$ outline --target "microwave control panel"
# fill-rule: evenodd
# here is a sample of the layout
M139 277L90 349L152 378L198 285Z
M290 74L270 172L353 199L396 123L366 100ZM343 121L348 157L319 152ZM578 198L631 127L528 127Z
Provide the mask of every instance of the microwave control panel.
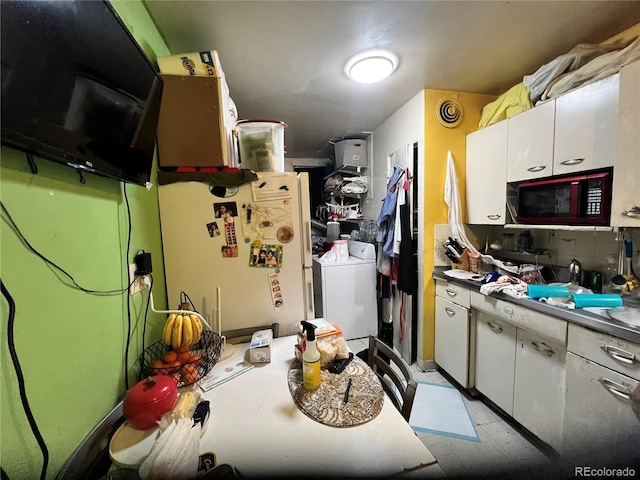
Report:
M604 191L602 179L592 179L588 181L587 193L586 212L585 212L587 216L597 216L601 214L601 211Z

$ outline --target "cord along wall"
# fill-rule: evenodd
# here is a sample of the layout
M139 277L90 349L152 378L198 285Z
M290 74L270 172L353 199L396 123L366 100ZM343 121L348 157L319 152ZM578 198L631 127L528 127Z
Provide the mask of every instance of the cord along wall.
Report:
M70 286L70 282L57 274L25 246L2 217L2 247L0 251L0 277L15 301L15 347L22 369L31 410L49 450L48 478L53 478L80 441L120 400L124 392L124 357L129 299L133 335L131 339L128 368L130 383L135 380L148 290L133 297L127 294L91 295ZM153 260L154 292L158 307L165 308L165 298L160 229L156 190L126 185L132 223L131 248L127 259L128 216L122 183L92 175L85 176L86 184L82 185L76 172L66 167L34 157L39 173L33 176L22 153L3 147L0 169L0 198L25 236L36 249L69 272L82 287L98 290L126 289L128 282L128 263L133 263L135 253L141 249L151 253ZM17 380L6 343L8 304L1 299L0 360L0 429L3 435L0 450L2 468L11 479L39 477L43 458L20 403ZM160 55L170 54L141 2L112 2L119 14L152 56L151 47ZM147 345L160 337L165 316L148 312Z

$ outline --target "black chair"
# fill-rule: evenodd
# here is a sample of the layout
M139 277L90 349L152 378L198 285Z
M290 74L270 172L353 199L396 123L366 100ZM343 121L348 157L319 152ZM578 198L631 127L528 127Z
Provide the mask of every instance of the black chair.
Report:
M269 326L262 326L250 327L232 330L228 330L221 333L226 338L228 343L233 344L243 343L250 341L253 334L257 331L268 329L271 329L273 333L273 338L278 338L279 332L279 323L273 323Z
M369 366L380 376L382 385L384 390L395 406L400 412L408 423L410 416L417 388L417 384L408 365L400 355L394 350L377 338L369 335L368 362ZM385 374L390 379L393 385L384 378Z
M123 405L120 401L117 406L88 434L69 457L57 475L55 480L66 480L95 479L104 477L108 471L111 463L108 451L111 438L117 429L124 423L125 419L123 415Z

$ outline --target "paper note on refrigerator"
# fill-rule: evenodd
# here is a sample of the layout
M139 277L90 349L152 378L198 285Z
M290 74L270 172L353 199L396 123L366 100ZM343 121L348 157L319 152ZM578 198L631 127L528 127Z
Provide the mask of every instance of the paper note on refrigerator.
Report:
M293 179L290 173L270 173L268 176L257 172L258 180L251 183L251 187L253 199L257 202L280 199L288 199L292 198L293 187L292 182Z
M286 243L278 232L286 231L293 235L293 221L291 211L290 202L286 201L274 201L254 203L245 206L241 211L241 222L244 236L249 238L272 239L277 239Z

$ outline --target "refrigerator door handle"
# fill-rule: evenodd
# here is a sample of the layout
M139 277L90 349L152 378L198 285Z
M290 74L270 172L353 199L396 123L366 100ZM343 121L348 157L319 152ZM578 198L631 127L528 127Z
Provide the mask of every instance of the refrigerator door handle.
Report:
M307 282L307 290L308 288L307 297L307 320L313 318L315 313L314 306L314 301L313 282Z

